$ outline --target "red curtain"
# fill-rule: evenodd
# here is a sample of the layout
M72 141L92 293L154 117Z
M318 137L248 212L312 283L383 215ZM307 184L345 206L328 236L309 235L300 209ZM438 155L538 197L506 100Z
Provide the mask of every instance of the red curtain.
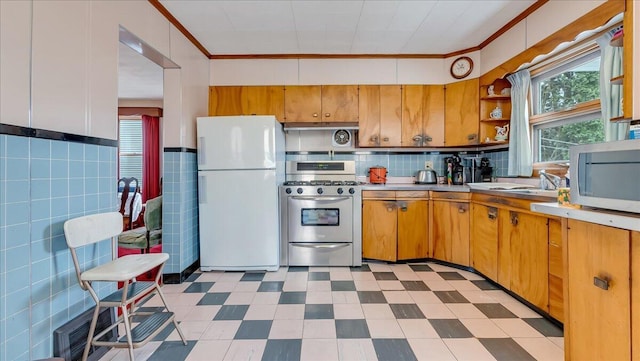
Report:
M143 149L144 158L143 159L143 173L142 196L142 201L146 203L146 200L154 198L160 195L160 190L159 137L159 117L142 115Z

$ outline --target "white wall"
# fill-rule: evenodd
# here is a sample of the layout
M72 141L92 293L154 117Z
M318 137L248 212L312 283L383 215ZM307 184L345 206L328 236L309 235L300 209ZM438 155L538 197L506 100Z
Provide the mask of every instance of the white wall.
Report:
M449 67L457 56L446 59L382 59L378 58L366 59L268 59L210 60L210 85L264 85L359 84L444 84L458 81L449 75ZM466 55L471 57L476 64L470 78L481 76L479 70L480 52L472 52Z
M180 66L178 79L165 84L165 108L176 108L164 118L165 124L177 128L181 132L165 132L164 146L195 148L195 117L207 114L208 79L209 61L147 1L0 1L1 27L0 109L0 122L15 125L117 140L118 42L120 24Z

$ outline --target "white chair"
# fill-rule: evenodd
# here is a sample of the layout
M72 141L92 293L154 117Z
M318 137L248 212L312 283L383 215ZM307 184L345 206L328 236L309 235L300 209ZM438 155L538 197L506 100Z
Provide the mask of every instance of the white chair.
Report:
M172 322L186 346L187 342L175 318L174 313L170 311L160 287L159 282L165 262L170 258L167 253L137 254L117 258L117 248L118 236L122 230L122 215L118 212L109 212L81 217L69 220L64 223L64 231L67 244L70 249L80 287L89 292L96 304L82 360L87 359L91 346L107 346L119 348L129 348L129 360L134 360L133 350L144 345ZM76 253L77 248L107 239L111 237L112 255L112 261L106 263L93 268L83 270L78 260ZM115 324L98 334L94 335L96 324L101 307L115 307L120 309L121 315ZM136 301L143 297L149 297L155 293L159 295L165 307L165 311L152 313L144 312L136 312ZM91 282L123 282L123 287L100 300ZM105 341L99 339L121 323L124 324L125 336L113 341ZM154 281L142 282L136 281L136 277L152 270L158 266L159 270ZM135 327L131 329L131 319L134 315L143 316L143 320Z

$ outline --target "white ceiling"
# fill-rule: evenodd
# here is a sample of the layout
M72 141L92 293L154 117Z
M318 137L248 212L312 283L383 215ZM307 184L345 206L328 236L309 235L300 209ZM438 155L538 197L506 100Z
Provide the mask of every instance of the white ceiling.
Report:
M497 31L536 2L535 0L273 0L160 0L162 5L213 55L330 54L419 54L442 55L478 46ZM143 99L158 100L163 98L163 73L162 68L121 43L119 69L119 99Z
M118 91L118 98L130 100L134 99L153 100L163 100L163 69L158 65L132 49L123 43L119 43Z
M213 55L290 54L445 54L477 46L533 4L536 0L398 0L394 1L372 0L234 0L160 0L161 4Z

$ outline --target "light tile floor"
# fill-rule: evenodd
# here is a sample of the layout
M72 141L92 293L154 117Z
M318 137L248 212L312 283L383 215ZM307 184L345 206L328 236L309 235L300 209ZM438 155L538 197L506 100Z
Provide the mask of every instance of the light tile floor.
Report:
M361 267L283 267L276 272L195 272L184 284L163 286L163 290L189 342L184 347L173 327L168 328L145 346L135 351L136 360L208 360L322 360L563 360L563 339L561 330L529 308L476 274L434 263L390 264L368 262ZM128 360L127 350L111 349L100 361ZM162 306L156 296L142 305L142 309Z

